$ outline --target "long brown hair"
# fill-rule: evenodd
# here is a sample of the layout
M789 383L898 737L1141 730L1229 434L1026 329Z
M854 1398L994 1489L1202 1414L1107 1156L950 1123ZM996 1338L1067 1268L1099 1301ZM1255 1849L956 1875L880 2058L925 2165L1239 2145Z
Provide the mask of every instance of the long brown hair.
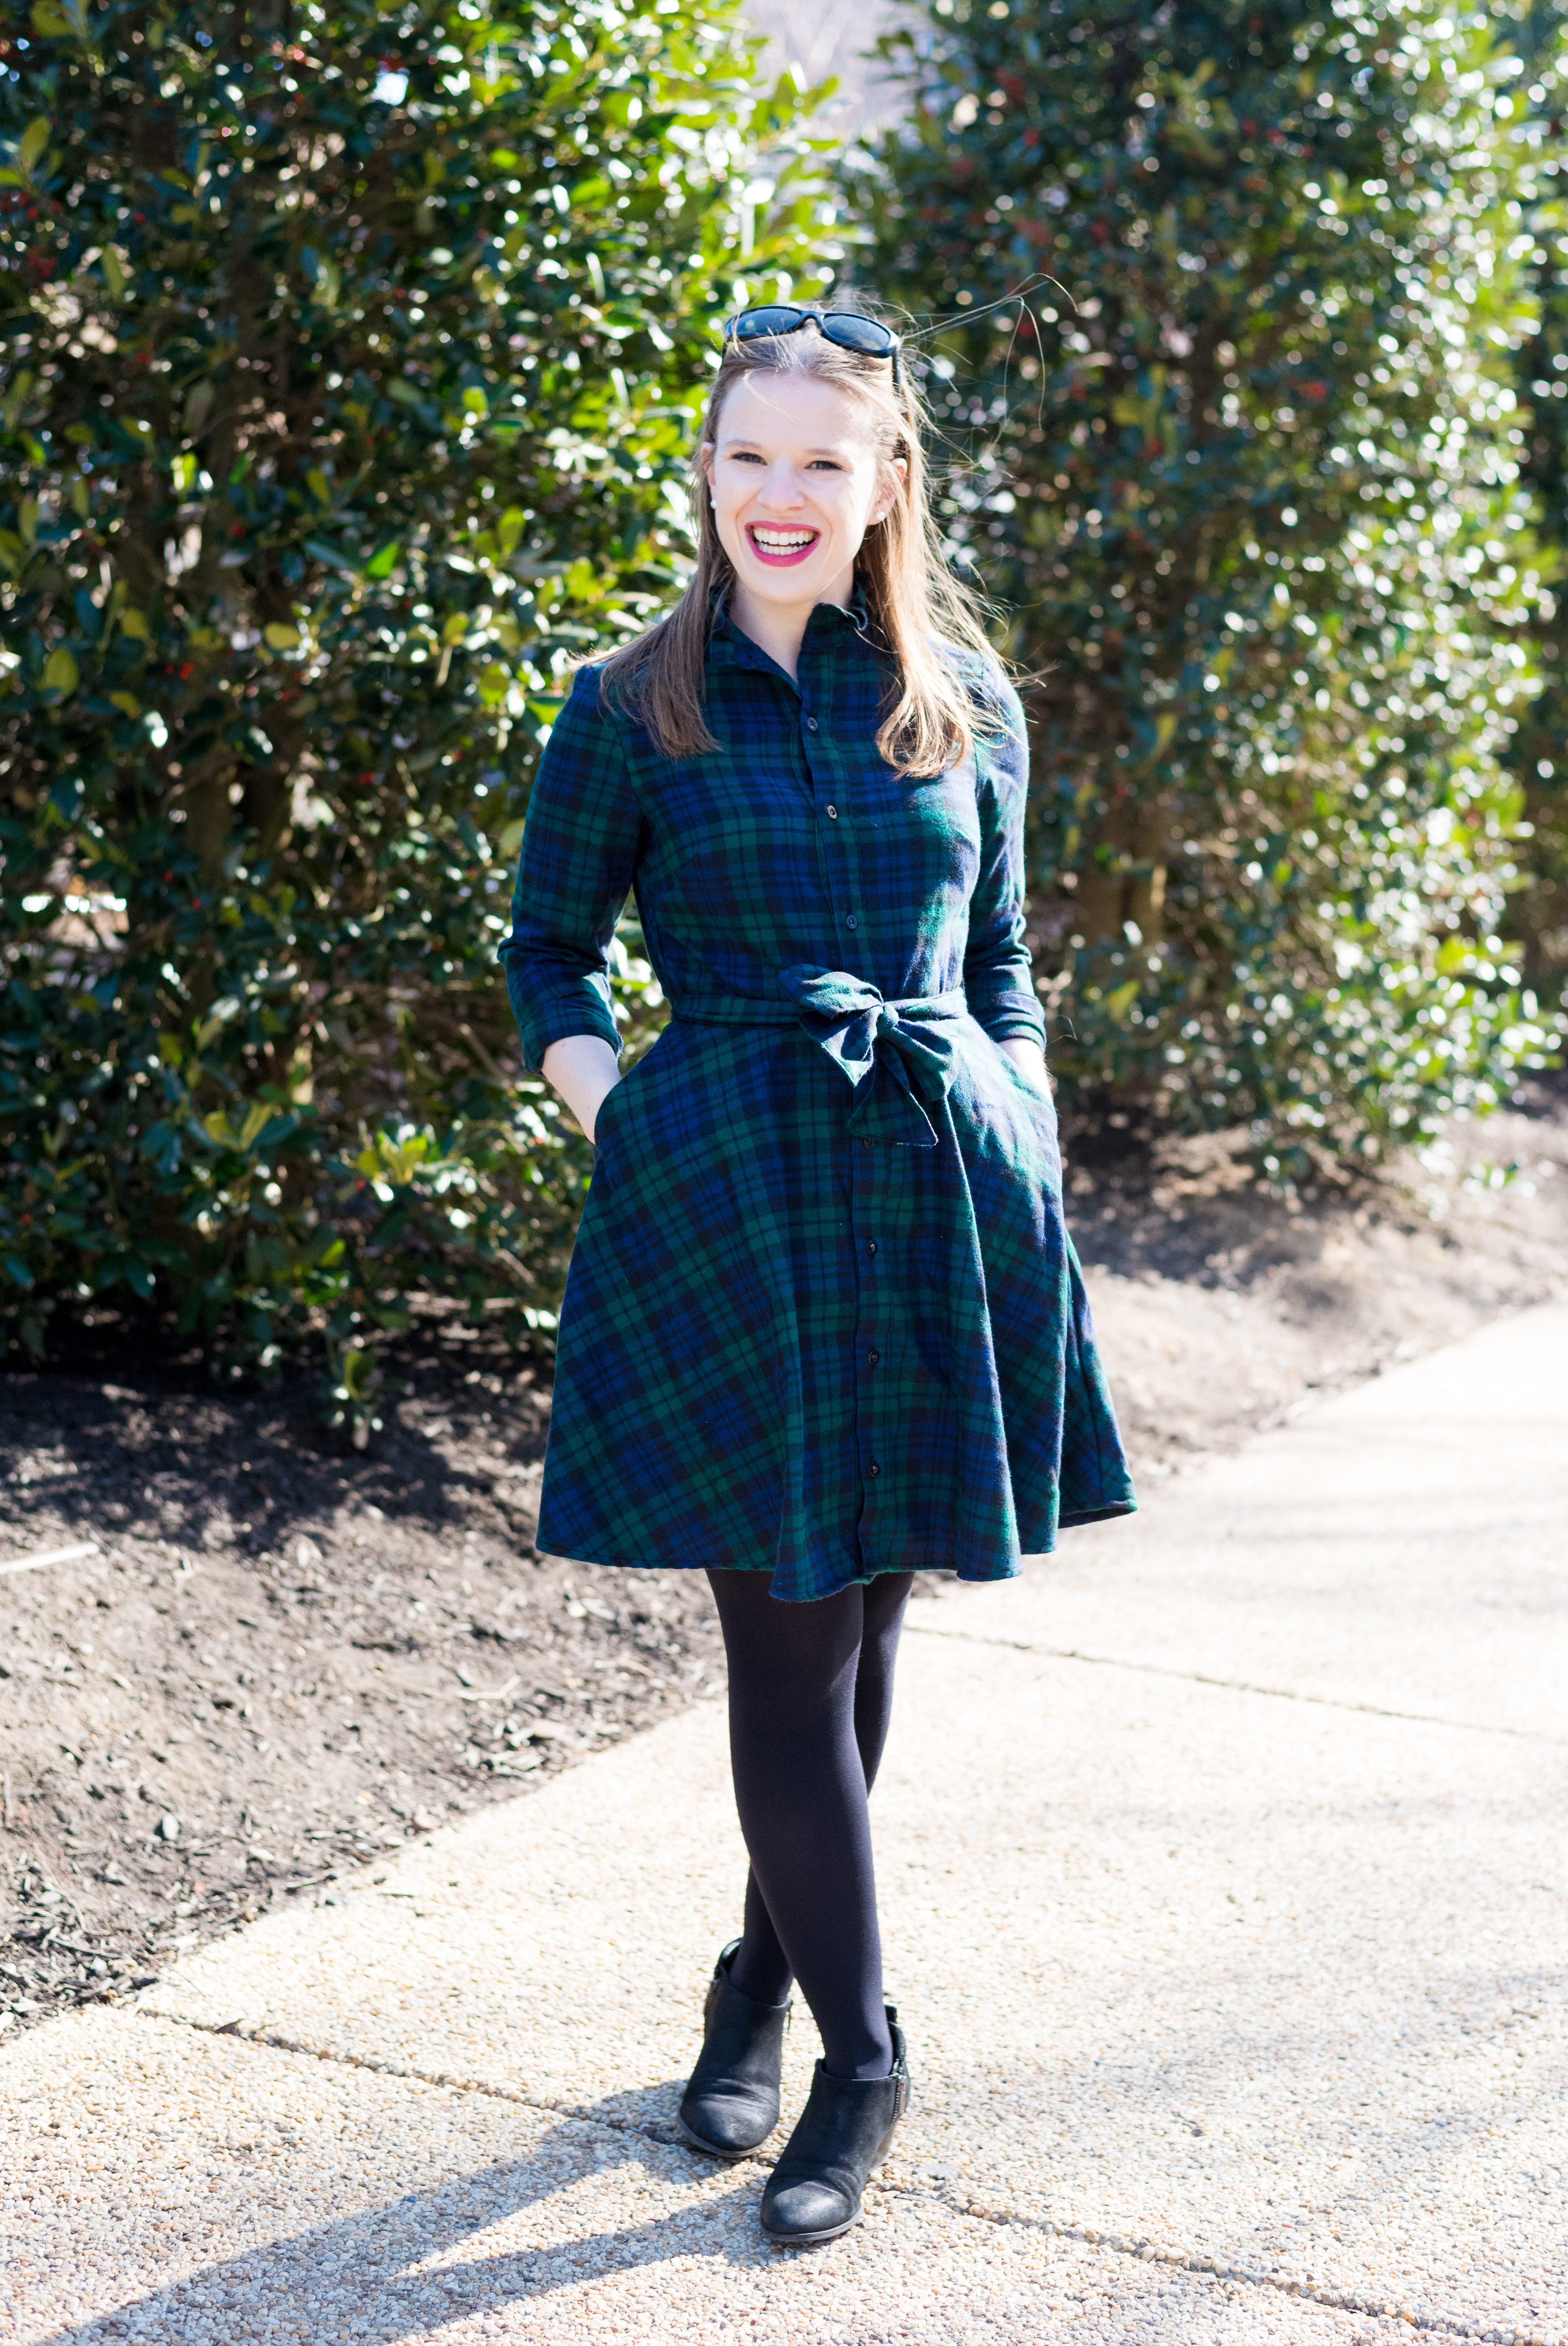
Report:
M715 443L723 404L735 383L748 373L807 375L824 381L850 395L865 414L879 465L889 473L900 458L907 469L886 517L867 530L856 564L874 635L890 655L892 676L876 746L890 764L911 776L939 773L971 754L983 716L952 655L956 650L994 660L974 601L947 566L930 512L923 454L924 413L906 371L896 393L888 360L839 348L809 327L788 334L727 342L702 421L701 443ZM699 454L694 455L689 494L697 552L694 574L674 609L649 631L610 655L603 668L602 694L645 725L665 755L691 755L719 747L706 720L705 671L715 592L732 586L735 570L719 539Z

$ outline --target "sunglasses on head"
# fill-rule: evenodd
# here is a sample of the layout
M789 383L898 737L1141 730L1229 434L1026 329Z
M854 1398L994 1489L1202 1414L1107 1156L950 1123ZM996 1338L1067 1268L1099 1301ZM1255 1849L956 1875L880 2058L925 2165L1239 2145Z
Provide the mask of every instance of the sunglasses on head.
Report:
M750 308L726 321L724 338L744 342L789 333L813 324L826 340L845 350L891 360L893 390L901 388L899 338L881 322L856 312L819 311L789 304L771 304Z

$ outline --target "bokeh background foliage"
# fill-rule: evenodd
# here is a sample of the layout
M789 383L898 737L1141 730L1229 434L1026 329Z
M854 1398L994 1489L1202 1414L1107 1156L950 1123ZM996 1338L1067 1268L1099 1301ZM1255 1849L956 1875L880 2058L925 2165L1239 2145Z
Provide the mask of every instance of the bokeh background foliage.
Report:
M58 1297L117 1291L168 1303L233 1367L271 1362L292 1324L326 1328L337 1413L362 1433L372 1412L370 1336L402 1323L416 1291L507 1310L514 1336L549 1330L587 1161L539 1085L523 1082L494 962L530 770L572 658L636 626L675 589L685 544L681 480L727 264L806 270L821 209L792 83L759 89L731 9L667 0L647 15L588 5L127 5L7 0L0 103L0 321L5 368L0 521L0 1315L35 1352ZM633 950L620 974L628 1025L657 1015L657 989Z
M1561 22L1535 24L1528 72L1504 23L1427 5L1046 1L1036 7L939 0L883 46L906 76L911 111L858 167L872 278L916 315L944 321L932 341L947 424L969 467L955 477L948 525L1001 607L1007 648L1035 677L1033 890L1064 1030L1054 1057L1067 1083L1199 1123L1252 1121L1267 1167L1282 1180L1423 1134L1454 1104L1487 1104L1551 1039L1541 1011L1562 974L1537 948L1528 973L1510 897L1531 874L1530 829L1553 821L1545 733L1561 707L1536 701L1561 555L1538 542L1519 379L1554 210Z

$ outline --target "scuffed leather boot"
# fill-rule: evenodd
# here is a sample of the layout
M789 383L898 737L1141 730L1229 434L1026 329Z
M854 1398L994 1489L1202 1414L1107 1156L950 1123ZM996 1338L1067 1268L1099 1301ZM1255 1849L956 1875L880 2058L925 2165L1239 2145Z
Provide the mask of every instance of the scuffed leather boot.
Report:
M779 2245L812 2245L831 2239L850 2229L860 2218L864 2183L884 2158L911 2095L905 2042L891 2005L887 2010L894 2058L890 2076L871 2081L831 2077L818 2061L809 2102L773 2171L761 2199L760 2220L766 2235Z
M728 1976L729 1964L740 1943L738 1939L721 1951L708 1988L704 2010L704 2044L679 2106L679 2124L693 2146L720 2158L737 2159L759 2147L779 2122L782 2041L791 2004L768 2005L754 2000L734 1986Z

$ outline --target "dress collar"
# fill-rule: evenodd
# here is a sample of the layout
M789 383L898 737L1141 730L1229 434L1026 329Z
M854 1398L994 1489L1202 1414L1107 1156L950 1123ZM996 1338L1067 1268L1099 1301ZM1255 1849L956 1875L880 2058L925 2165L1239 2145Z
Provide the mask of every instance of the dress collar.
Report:
M870 647L878 640L862 582L857 574L848 607L823 601L814 606L802 642L803 657L850 632ZM720 586L710 592L711 622L708 658L714 665L751 667L782 674L776 662L739 627L728 608L728 588Z

